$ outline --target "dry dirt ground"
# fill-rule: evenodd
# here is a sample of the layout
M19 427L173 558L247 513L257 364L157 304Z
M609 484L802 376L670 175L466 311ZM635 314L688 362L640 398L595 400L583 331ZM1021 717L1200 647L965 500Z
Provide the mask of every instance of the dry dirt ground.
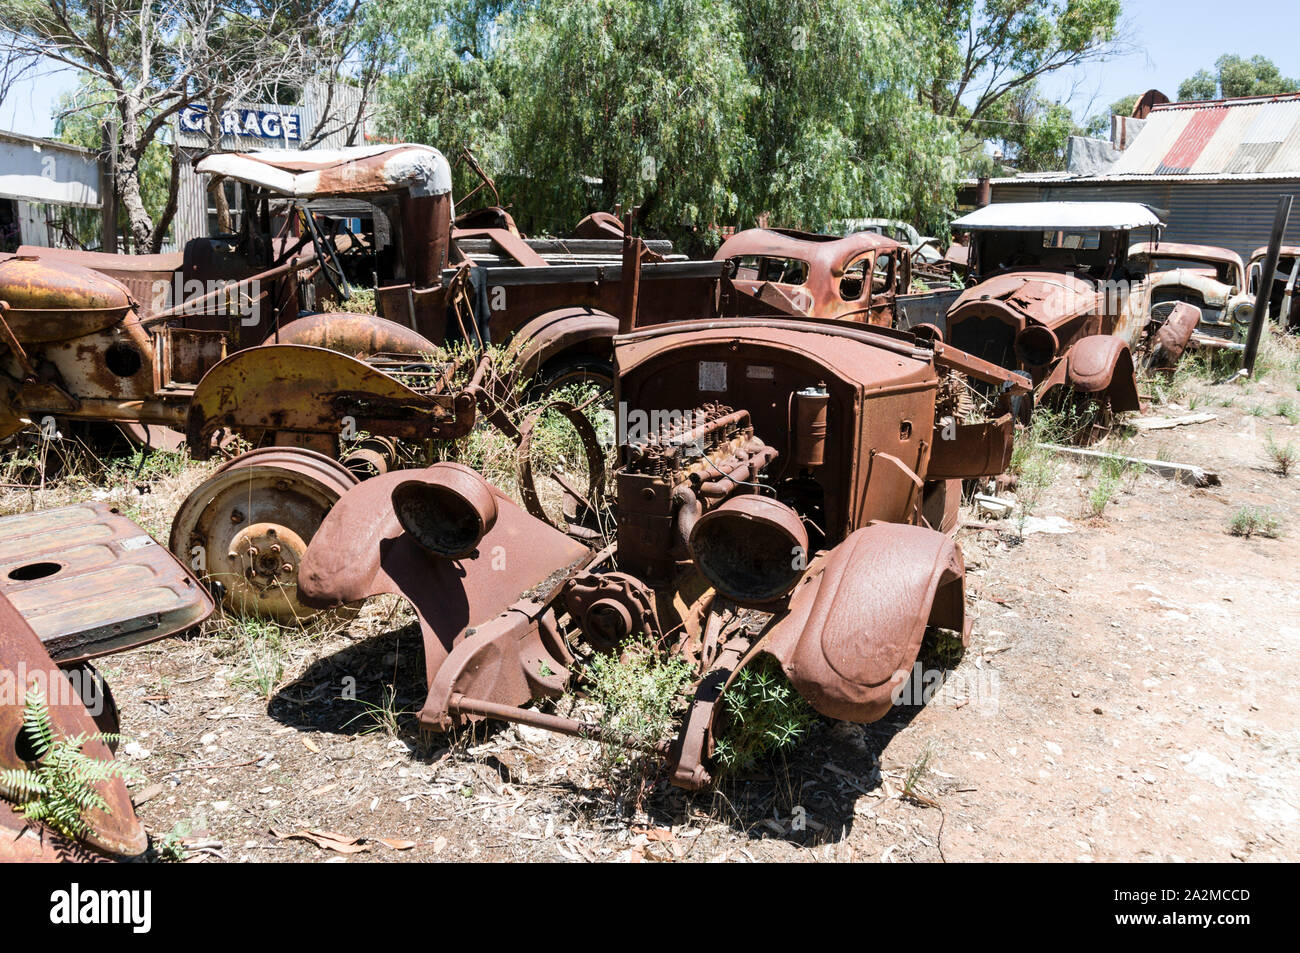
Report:
M345 630L280 633L268 628L210 626L201 637L164 642L103 661L132 741L124 753L143 774L133 788L156 845L154 859L183 855L187 862L294 861L564 860L619 861L1300 860L1300 587L1300 474L1278 475L1267 445L1300 444L1300 366L1293 361L1261 382L1228 384L1189 378L1155 394L1146 415L1214 414L1212 422L1138 434L1122 445L1133 456L1198 464L1219 474L1222 486L1197 489L1147 473L1123 475L1101 518L1084 514L1101 473L1064 459L1026 522L1068 530L1018 534L1018 517L959 534L969 569L968 604L975 623L971 645L926 706L900 709L873 725L819 724L788 759L694 797L660 784L637 814L619 816L600 780L595 745L520 727L480 729L476 736L420 738L408 713L423 700L420 640L404 604L375 601ZM171 492L137 496L127 480L112 489L158 534L180 498L203 474L188 472L171 481ZM1265 507L1280 523L1280 538L1233 536L1228 524L1242 506ZM332 846L289 836L302 830L338 835ZM341 697L355 678L357 701Z

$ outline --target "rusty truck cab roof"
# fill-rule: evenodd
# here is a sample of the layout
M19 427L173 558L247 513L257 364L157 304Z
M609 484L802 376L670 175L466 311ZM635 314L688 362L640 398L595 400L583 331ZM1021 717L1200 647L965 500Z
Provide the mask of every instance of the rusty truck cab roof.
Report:
M196 162L196 170L201 173L226 177L290 197L306 199L333 196L371 196L407 192L416 197L449 194L452 188L450 166L438 150L426 145L405 143L327 150L267 150L211 154Z
M1130 246L1129 258L1140 257L1152 259L1165 259L1210 264L1217 266L1229 266L1239 275L1244 274L1245 266L1241 256L1230 249L1214 246L1184 243L1156 242L1138 242Z

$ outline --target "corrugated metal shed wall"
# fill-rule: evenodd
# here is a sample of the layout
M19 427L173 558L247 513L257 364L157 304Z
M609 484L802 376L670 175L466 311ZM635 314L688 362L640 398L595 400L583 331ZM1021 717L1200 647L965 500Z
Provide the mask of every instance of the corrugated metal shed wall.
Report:
M1286 235L1286 243L1300 245L1300 177L1291 180L1275 181L1207 183L1191 181L1144 181L1095 183L993 184L993 201L1131 201L1144 203L1158 210L1167 223L1165 239L1169 241L1213 245L1230 248L1246 259L1256 248L1267 244L1279 195L1294 194L1296 199Z
M1106 173L1111 176L1146 175L1268 175L1283 178L1300 175L1300 96L1231 100L1193 104L1175 104L1153 108L1144 127L1126 151Z

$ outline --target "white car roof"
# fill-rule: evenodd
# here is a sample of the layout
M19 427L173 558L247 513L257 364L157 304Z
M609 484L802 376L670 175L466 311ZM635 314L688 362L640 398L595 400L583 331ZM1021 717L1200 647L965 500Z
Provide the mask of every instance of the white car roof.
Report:
M969 231L1046 230L1078 230L1087 231L1122 230L1159 225L1161 219L1147 206L1139 203L1098 201L1100 202L1057 202L1001 203L991 204L953 221L953 228Z

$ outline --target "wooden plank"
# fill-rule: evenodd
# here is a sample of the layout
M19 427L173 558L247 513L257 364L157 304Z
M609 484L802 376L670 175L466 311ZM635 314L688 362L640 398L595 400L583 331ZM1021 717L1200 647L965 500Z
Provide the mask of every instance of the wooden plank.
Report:
M1216 414L1202 413L1197 413L1176 417L1140 417L1127 422L1140 432L1169 429L1182 426L1206 423L1218 419Z
M494 286L524 286L542 284L616 282L621 280L622 265L581 264L526 267L512 266L487 268L489 283ZM721 278L727 263L707 261L701 262L687 261L646 264L642 266L642 280L701 278ZM455 270L448 269L443 272L444 281L450 279Z
M1124 462L1129 465L1140 466L1145 470L1175 481L1199 487L1222 485L1217 473L1192 465L1131 457L1082 448L1043 443L1038 445L1059 455L1087 461L1115 460Z

